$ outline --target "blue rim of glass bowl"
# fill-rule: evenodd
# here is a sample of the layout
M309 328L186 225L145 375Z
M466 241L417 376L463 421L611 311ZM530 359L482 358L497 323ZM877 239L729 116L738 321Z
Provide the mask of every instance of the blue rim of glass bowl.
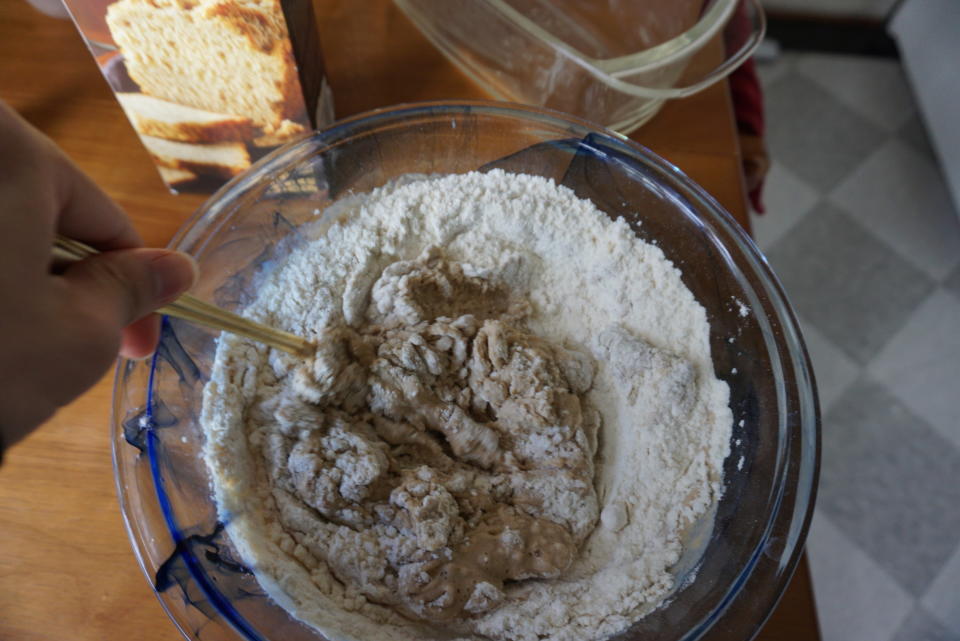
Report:
M758 248L732 216L710 195L673 164L622 135L579 118L547 109L509 103L481 101L445 101L409 104L369 111L343 120L322 131L300 137L264 157L247 172L224 185L179 229L168 246L175 249L195 240L200 231L207 237L196 246L199 253L226 220L215 226L202 226L215 220L226 205L259 184L262 179L297 161L299 156L318 154L357 134L391 122L399 122L412 117L438 118L479 114L516 120L539 121L582 137L588 134L599 135L607 146L649 169L658 169L679 192L699 204L717 226L731 238L758 279L776 315L783 342L793 366L800 419L799 457L793 510L784 514L785 479L791 468L783 462L791 445L783 438L777 454L777 490L766 526L754 551L724 595L710 613L684 634L681 641L695 641L708 631L724 615L759 566L774 530L785 523L789 525L776 573L776 585L765 597L768 601L747 637L752 639L775 608L800 559L815 501L820 461L819 412L812 367L793 312L779 282ZM213 584L192 552L184 547L182 556L193 580L228 625L250 641L265 641ZM156 433L147 432L147 451L156 497L174 544L180 544L184 538L171 507L159 465ZM152 578L126 512L128 502L118 473L116 481L124 522L140 565L149 582ZM152 421L154 383L157 361L155 354L150 363L145 414ZM164 609L184 636L190 637L179 618L156 593ZM776 390L779 406L784 407L786 391L783 380L777 380ZM767 318L756 314L765 337L773 333ZM114 395L120 382L125 364L121 359L115 373ZM778 428L781 434L786 433L786 418L781 411ZM779 352L773 351L770 358L784 368ZM116 439L113 443L114 468L118 471ZM117 424L117 403L113 404L112 423ZM725 246L718 247L732 263Z

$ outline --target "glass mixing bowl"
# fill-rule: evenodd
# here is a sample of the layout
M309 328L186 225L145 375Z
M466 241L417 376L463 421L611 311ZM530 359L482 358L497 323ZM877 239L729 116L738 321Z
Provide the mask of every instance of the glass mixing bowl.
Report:
M240 310L254 298L257 283L297 244L298 228L343 196L368 191L406 173L456 173L494 168L546 176L570 188L613 217L625 217L640 238L657 244L682 272L684 282L708 312L715 374L729 384L735 424L725 467L725 490L712 518L705 517L674 570L678 587L666 602L616 639L744 641L753 637L772 610L798 562L813 506L819 459L819 418L812 372L795 319L772 271L743 230L713 199L676 168L648 150L580 120L534 108L490 103L448 103L405 106L361 115L283 147L222 188L178 233L170 245L196 256L202 274L193 294L229 309ZM203 385L210 371L217 338L215 332L165 318L161 343L152 361L119 361L113 398L113 454L121 509L139 562L168 614L187 638L208 641L315 641L324 638L270 601L236 553L217 516L201 451L200 411Z

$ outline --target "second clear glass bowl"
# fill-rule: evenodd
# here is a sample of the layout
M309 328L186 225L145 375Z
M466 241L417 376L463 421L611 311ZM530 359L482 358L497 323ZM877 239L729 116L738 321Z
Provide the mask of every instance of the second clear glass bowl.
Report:
M550 108L586 118L625 134L635 130L656 115L665 100L691 95L726 77L751 56L765 34L764 12L759 0L581 0L394 0L398 7L444 55L494 98ZM709 51L711 43L723 45L719 50ZM738 28L725 29L733 18ZM717 40L723 30L723 43Z

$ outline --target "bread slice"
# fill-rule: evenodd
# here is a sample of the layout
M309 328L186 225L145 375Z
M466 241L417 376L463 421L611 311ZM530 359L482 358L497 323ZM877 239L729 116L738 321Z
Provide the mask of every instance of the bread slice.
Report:
M226 178L232 177L242 172L250 166L250 157L244 144L237 142L230 142L210 144L195 144L167 140L151 136L142 135L141 140L158 165L171 169L186 170L201 175L211 175Z
M117 93L116 95L127 115L139 133L171 140L200 143L249 140L253 137L255 128L251 120L245 117L211 112L181 105L138 93Z
M113 37L122 53L128 73L145 94L187 106L223 114L235 114L249 118L268 135L285 120L306 112L291 45L279 0L120 0L108 6L107 22Z
M178 187L197 180L198 176L191 171L183 169L170 168L162 166L158 166L159 171L165 183L172 188Z

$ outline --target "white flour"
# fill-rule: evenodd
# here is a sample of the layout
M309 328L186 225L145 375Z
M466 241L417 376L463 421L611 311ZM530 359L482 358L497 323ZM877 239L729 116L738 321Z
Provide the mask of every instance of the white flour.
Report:
M339 203L305 234L316 237L273 273L247 315L318 341L318 357L306 365L234 336L223 336L204 400L205 453L220 514L236 547L270 595L293 615L334 639L420 639L437 637L438 628L459 638L528 639L601 639L616 633L659 604L675 585L669 569L681 556L683 531L718 499L732 423L727 386L714 377L706 315L658 248L640 241L623 221L612 221L587 201L543 178L494 172L406 180ZM416 466L396 462L402 448L413 449ZM480 340L492 356L480 359Z

